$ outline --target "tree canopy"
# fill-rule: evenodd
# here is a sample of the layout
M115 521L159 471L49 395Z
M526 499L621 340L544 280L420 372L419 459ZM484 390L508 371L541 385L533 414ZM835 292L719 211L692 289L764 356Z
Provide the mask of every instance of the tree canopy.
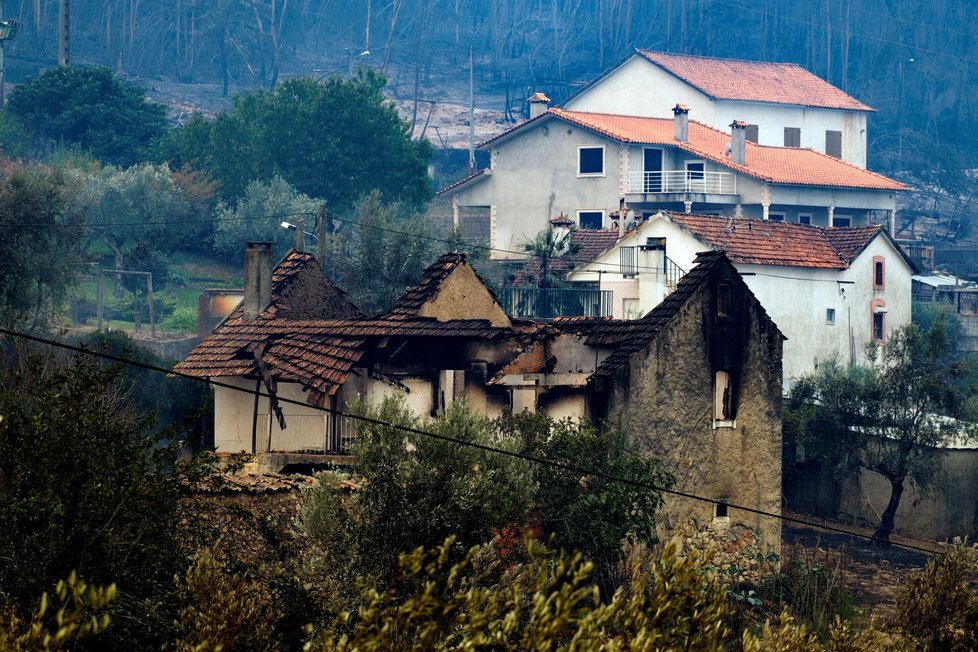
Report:
M151 144L162 136L166 128L164 105L148 101L142 88L121 81L108 67L72 66L51 69L15 88L11 94L5 112L19 122L41 148L56 146L78 147L104 162L119 165L131 165L147 159Z
M427 170L432 146L425 140L411 140L409 125L401 120L394 105L386 101L381 91L387 80L375 71L362 71L351 78L332 77L319 81L309 78L293 78L282 83L273 91L262 90L236 97L231 108L211 121L197 115L175 137L176 145L171 149L177 162L189 164L204 171L220 183L220 191L226 200L241 197L253 180L268 181L278 175L302 193L326 200L332 210L347 211L358 198L378 188L384 201L397 201L419 208L432 196Z

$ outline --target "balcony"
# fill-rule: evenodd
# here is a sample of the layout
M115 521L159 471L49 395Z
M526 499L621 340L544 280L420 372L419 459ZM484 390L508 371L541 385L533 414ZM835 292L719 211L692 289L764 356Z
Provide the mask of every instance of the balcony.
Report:
M604 317L612 315L612 292L594 289L516 287L497 288L496 293L504 311L512 317L520 318L551 319L557 317L573 317L577 316Z
M736 195L736 174L723 172L688 170L672 170L670 171L642 172L629 172L628 192L646 194L685 193L692 193L722 195Z

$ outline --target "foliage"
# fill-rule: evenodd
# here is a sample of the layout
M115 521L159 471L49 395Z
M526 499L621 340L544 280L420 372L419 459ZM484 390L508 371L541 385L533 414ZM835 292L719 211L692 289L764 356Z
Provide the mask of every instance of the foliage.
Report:
M386 202L401 201L416 209L422 207L432 194L426 168L432 152L427 140L412 141L409 126L400 119L394 105L385 101L382 90L387 81L380 73L370 70L349 78L331 76L320 82L309 78L290 78L272 91L259 91L236 97L231 108L212 121L193 119L178 136L177 149L179 160L205 172L220 183L220 190L226 201L241 197L252 180L270 180L278 174L302 193L326 200L332 209L342 213L350 209L358 198L377 188Z
M169 278L169 262L165 255L158 251L153 243L145 241L137 241L132 246L123 256L122 264L124 269L130 271L147 272L151 274L154 292L158 291L167 285ZM135 294L145 295L148 291L147 278L141 275L124 275L122 279L123 286L129 291Z
M66 579L58 582L54 594L61 606L52 613L52 604L47 592L42 593L38 607L29 620L21 618L12 607L0 608L0 649L10 652L29 652L68 649L81 640L96 636L109 627L110 619L108 611L110 603L115 600L117 592L114 584L104 588L88 586L73 570Z
M400 204L384 204L379 192L373 192L358 202L350 217L337 220L341 228L326 242L325 269L335 282L346 290L351 301L366 314L377 314L388 310L405 291L419 280L422 272L441 253L431 234L427 221L420 215L406 214Z
M140 164L125 168L79 164L67 165L66 174L78 185L73 200L75 209L84 215L95 237L102 240L113 252L118 267L127 248L136 242L152 243L154 248L166 254L207 237L211 229L207 221L207 183L199 176L189 176L184 172L173 173L167 165Z
M183 306L175 309L162 323L163 327L169 330L192 332L196 332L197 328L198 310L188 306Z
M464 649L527 650L643 650L676 649L719 650L731 634L727 622L731 613L721 586L703 572L704 562L699 556L678 557L676 544L668 545L658 560L636 567L630 594L620 589L609 602L602 602L597 587L588 581L592 566L577 553L553 553L533 542L527 544L528 563L500 571L501 559L491 545L472 548L460 562L452 562L454 541L450 539L431 551L420 548L401 557L399 579L384 590L370 589L362 607L355 613L348 612L322 637L321 649L352 650L435 650Z
M978 638L978 595L972 583L978 570L978 550L973 546L948 546L941 553L933 556L924 569L911 572L896 598L896 611L893 624L926 651L962 651L972 649Z
M145 159L151 142L161 137L166 127L164 106L147 100L143 90L117 78L109 68L86 66L55 67L15 88L9 97L6 112L18 121L34 138L37 144L47 143L79 147L104 162L116 165L133 165Z
M531 261L539 265L539 269L535 272L537 279L537 286L542 289L547 288L562 287L565 283L559 273L555 272L554 265L555 260L565 255L574 256L577 252L577 245L571 242L572 230L559 230L551 226L544 230L539 232L532 240L522 243L522 250L531 256Z
M826 638L832 625L838 621L846 621L854 615L854 598L845 588L845 576L842 556L825 551L821 556L822 549L817 543L813 550L805 549L795 546L788 550L777 573L762 579L756 593L757 599L766 604L781 605L790 609L793 617L801 620L803 624L819 636ZM802 555L792 555L801 549Z
M543 464L532 465L534 479L538 487L533 504L535 516L547 535L553 535L555 544L566 551L579 550L596 565L598 583L609 596L617 585L613 576L623 558L622 542L627 539L644 545L657 542L655 512L662 504L661 493L655 489L621 483L601 476L611 476L661 488L671 488L673 479L657 460L626 450L626 433L610 426L602 432L585 420L566 419L555 421L543 413L533 414L525 413L504 418L499 424L502 431L520 440L522 453L568 466L590 469L594 474L585 475Z
M205 550L200 552L180 583L183 603L179 616L178 627L184 632L174 647L178 652L199 652L205 650L227 650L264 652L275 648L272 629L272 624L276 616L267 596L261 595L261 588L246 577L226 571L211 550Z
M281 177L276 175L267 181L256 180L249 183L243 195L236 201L233 209L224 203L220 204L217 211L218 223L214 238L215 250L224 257L241 259L247 241L268 241L274 243L273 252L276 261L294 246L294 233L279 226L284 221L294 222L301 218L305 219L304 230L310 231L311 217L319 212L320 202L299 192Z
M526 513L534 489L531 471L525 461L405 431L401 428L360 421L353 453L356 460L355 470L362 483L349 498L343 499L340 484L327 475L303 501L303 520L308 531L321 542L328 553L328 564L340 572L359 574L383 584L396 572L398 555L419 546L433 547L452 534L462 550L491 538L493 531L520 522ZM414 416L401 398L391 397L376 408L361 404L355 408L359 414L378 421L452 437L471 443L515 450L518 444L510 438L496 437L491 422L455 402L441 419L431 420Z
M836 361L824 362L816 372L798 380L792 388L786 408L786 433L794 444L802 446L806 455L818 458L828 467L840 470L862 468L881 475L891 483L891 495L873 539L885 546L894 527L894 518L906 485L911 483L922 493L939 482L939 447L957 436L970 434L968 425L951 417L963 417L969 410L972 387L964 382L969 375L966 366L954 359L944 317L939 317L925 333L912 323L892 333L882 347L870 348L870 364L844 367Z
M150 427L157 429L180 425L186 428L192 427L198 430L210 426L210 417L205 412L205 407L210 404L210 390L204 383L186 378L169 378L159 372L134 366L127 366L114 382L114 387L124 395L129 405L140 413L152 417L157 422ZM106 330L81 337L79 344L87 349L127 360L139 364L168 369L173 365L173 361L167 360L150 349L139 345L125 333L118 331Z
M83 260L78 244L83 232L83 218L69 206L64 176L61 172L40 166L25 167L0 160L0 323L19 328L26 327L32 330L45 327L56 317L70 290L76 283Z
M0 370L0 523L0 593L16 605L32 604L53 578L67 576L72 569L97 584L115 583L120 591L110 610L115 625L99 639L100 649L127 649L157 646L171 634L172 576L184 565L174 538L176 505L181 480L166 433L153 434L151 419L136 410L118 384L122 370L81 359L59 360L22 351L6 344L0 352L4 364Z

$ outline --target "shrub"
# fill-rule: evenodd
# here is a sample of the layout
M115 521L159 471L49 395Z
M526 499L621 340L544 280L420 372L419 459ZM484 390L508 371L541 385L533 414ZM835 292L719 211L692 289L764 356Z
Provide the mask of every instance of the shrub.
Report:
M184 306L176 308L173 313L163 320L162 326L169 330L196 332L197 326L198 311L191 307Z

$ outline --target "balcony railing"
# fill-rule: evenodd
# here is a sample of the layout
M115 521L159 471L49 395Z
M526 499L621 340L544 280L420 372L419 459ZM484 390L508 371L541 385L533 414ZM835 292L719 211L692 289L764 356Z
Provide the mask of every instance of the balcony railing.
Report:
M733 173L706 171L675 170L671 171L641 172L630 172L628 193L642 193L646 194L667 193L736 194L736 177Z
M512 317L547 319L558 317L586 316L591 317L603 317L612 315L612 292L595 289L517 287L504 287L496 290L497 296L505 312Z

